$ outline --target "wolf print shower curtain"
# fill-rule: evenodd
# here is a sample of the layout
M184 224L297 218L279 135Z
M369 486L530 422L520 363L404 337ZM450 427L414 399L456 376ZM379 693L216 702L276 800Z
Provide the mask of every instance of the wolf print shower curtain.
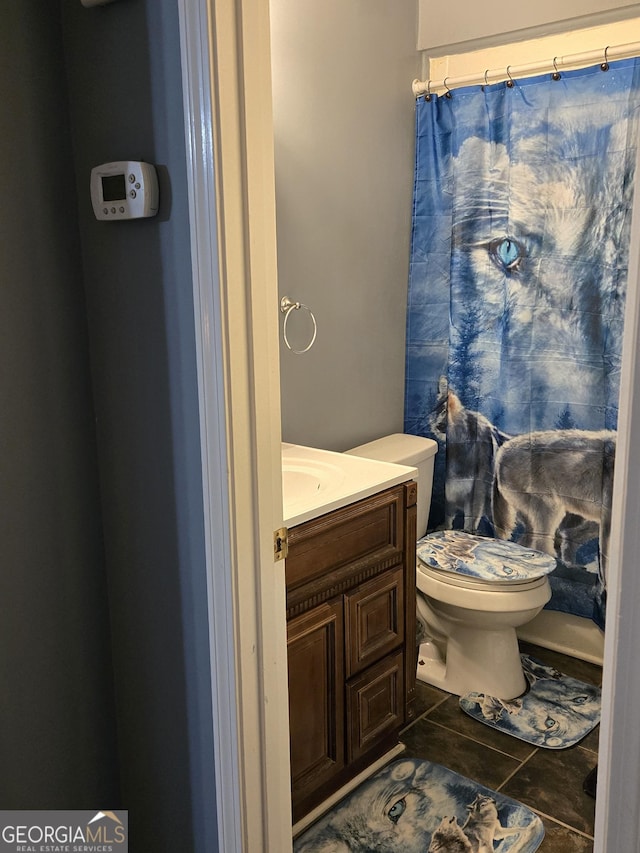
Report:
M614 459L640 83L640 60L628 60L562 74L557 81L549 75L503 84L454 90L450 96L418 99L415 188L407 329L405 430L439 441L430 528L457 528L513 540L556 556L558 567L551 578L553 594L549 607L604 621L608 540Z

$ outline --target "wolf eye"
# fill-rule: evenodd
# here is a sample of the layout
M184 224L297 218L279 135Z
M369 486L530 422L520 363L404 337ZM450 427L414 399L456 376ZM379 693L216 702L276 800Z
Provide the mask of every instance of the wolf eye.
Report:
M545 721L545 728L550 729L556 726L556 720L548 716Z
M489 243L489 251L492 261L500 268L506 271L517 271L521 264L525 254L523 246L517 241L510 237L503 237L495 239Z
M396 824L404 812L406 808L406 802L404 798L395 803L388 812L388 816L391 821Z
M578 705L585 704L589 698L585 695L579 695L575 697L574 697L572 701L574 705L575 704Z

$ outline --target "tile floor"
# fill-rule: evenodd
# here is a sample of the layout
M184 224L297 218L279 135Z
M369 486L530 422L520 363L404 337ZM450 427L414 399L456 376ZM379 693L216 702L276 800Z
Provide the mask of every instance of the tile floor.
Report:
M457 697L418 681L421 716L400 734L408 755L427 759L443 765L490 788L525 804L540 815L545 827L545 837L537 853L592 853L595 800L583 792L583 780L597 763L599 727L575 746L563 751L537 748L487 727L465 714L459 707ZM601 667L527 644L521 643L521 650L569 675L586 682L601 684Z

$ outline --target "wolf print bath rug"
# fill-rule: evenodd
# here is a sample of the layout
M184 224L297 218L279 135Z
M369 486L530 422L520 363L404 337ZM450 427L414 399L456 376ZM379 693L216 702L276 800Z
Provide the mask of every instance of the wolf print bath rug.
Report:
M439 765L420 759L403 758L392 762L366 781L294 841L294 853L483 853L490 850L496 853L533 853L542 842L544 831L541 819L525 806Z
M521 697L509 701L479 693L470 693L460 698L460 707L473 718L485 724L536 746L554 749L562 749L572 746L584 738L600 722L601 692L599 687L576 680L525 655L520 655L529 690Z

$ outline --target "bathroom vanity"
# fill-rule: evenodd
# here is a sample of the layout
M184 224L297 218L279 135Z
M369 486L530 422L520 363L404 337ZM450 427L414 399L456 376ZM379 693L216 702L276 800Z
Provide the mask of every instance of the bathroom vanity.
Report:
M289 548L285 566L287 619L292 796L294 822L299 819L396 745L398 731L412 716L416 664L415 595L416 483L411 479L414 469L374 462L370 485L363 489L349 484L343 499L319 499L318 513L288 528ZM326 512L322 511L335 502L341 505ZM325 458L326 464L342 462Z

